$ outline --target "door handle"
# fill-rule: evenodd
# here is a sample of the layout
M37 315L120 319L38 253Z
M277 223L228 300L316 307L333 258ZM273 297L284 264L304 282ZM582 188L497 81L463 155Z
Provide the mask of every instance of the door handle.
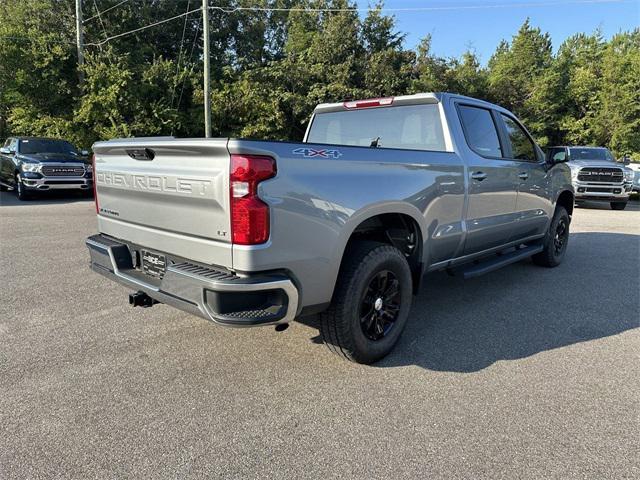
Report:
M487 178L488 175L486 173L482 172L474 172L473 174L472 172L471 178L478 181L481 181Z
M529 176L530 175L526 172L522 172L518 174L519 179L523 180L527 180Z

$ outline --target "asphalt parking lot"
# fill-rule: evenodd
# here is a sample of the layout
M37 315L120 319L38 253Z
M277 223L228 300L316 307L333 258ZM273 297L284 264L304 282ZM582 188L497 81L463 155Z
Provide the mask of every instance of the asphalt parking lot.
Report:
M526 261L469 282L440 273L428 276L412 310L410 323L393 355L373 367L345 363L318 342L317 329L298 323L281 334L270 328L242 330L224 329L160 304L150 309L131 309L127 302L127 290L89 271L84 238L96 231L94 203L82 198L58 196L19 204L10 193L0 193L0 478L394 478L640 478L640 328L640 204L636 201L623 211L593 208L576 208L567 258L558 269L543 269Z

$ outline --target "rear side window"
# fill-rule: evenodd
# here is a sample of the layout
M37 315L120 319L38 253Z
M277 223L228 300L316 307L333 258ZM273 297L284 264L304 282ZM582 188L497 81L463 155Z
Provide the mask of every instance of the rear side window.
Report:
M432 104L386 107L323 113L316 114L310 129L307 142L353 146L362 146L369 147L376 144L380 148L390 148L419 150L442 151L446 150L441 120L438 105Z
M483 108L464 105L459 105L459 112L466 140L470 148L480 155L487 157L502 157L502 151L496 127L490 111Z
M511 157L515 159L526 161L536 161L535 147L533 143L522 128L511 118L501 113L501 117L505 125L511 148Z

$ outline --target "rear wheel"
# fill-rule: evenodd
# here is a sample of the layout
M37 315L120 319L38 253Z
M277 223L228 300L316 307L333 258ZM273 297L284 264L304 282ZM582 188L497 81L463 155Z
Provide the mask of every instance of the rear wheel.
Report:
M623 210L626 208L627 204L627 202L611 202L610 205L612 210Z
M547 267L555 267L561 263L566 252L569 239L569 230L570 220L566 210L563 206L558 206L551 222L543 243L544 248L543 251L533 256L533 260L536 264Z
M407 321L412 299L412 283L411 270L405 257L398 249L382 243L366 241L357 243L345 253L345 260L340 272L332 303L329 309L320 315L320 328L323 339L328 348L335 353L355 362L369 364L381 359L391 351L399 338Z

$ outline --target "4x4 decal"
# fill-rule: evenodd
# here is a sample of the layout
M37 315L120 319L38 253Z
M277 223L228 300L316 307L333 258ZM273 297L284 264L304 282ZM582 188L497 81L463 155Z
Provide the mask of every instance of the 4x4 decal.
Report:
M303 147L292 150L292 153L296 155L301 155L306 158L312 158L316 157L325 158L332 158L336 159L341 158L342 154L339 150L331 149L315 149L307 147Z

